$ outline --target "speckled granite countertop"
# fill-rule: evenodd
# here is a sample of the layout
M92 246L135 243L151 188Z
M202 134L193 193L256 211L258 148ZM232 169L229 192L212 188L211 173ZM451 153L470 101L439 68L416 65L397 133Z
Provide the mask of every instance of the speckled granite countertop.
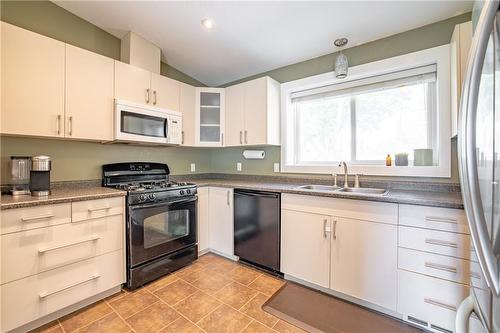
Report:
M44 197L33 197L29 195L16 196L16 197L6 194L1 195L0 206L1 210L9 209L44 205L87 200L106 198L110 197L125 196L127 192L123 191L99 186L72 186L56 187L51 190L51 195Z
M299 189L297 189L297 186L308 184L309 183L272 183L253 181L248 181L225 179L193 179L183 179L201 186L212 186L236 188L248 189L307 195L362 200L386 202L429 206L451 208L463 209L462 197L460 192L444 192L420 190L398 189L389 189L387 195L370 195L339 192L327 192Z

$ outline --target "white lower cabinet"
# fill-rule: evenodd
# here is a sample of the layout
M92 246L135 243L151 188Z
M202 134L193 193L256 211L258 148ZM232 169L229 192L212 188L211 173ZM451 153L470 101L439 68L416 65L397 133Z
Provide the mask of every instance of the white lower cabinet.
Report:
M299 279L317 286L329 289L391 311L397 311L397 205L393 204L369 202L329 198L320 198L310 201L316 197L282 194L281 238L281 269L287 276Z
M331 218L325 215L288 210L281 210L281 268L282 272L305 281L310 282L325 288L329 288L330 276L330 265L331 239L329 230L331 229Z
M197 192L198 197L197 210L197 232L198 252L202 253L207 251L209 247L209 187L198 187Z
M331 255L331 277L330 288L334 290L369 302L396 312L397 302L397 246L398 238L396 225L344 218L333 218L332 250Z
M76 306L86 299L119 286L125 281L125 257L124 248L125 230L124 197L100 199L1 211L2 226L0 239L1 249L0 255L1 263L0 271L1 325L0 332L6 332L27 324L39 319L43 321L44 317L69 306Z
M209 187L209 245L210 249L222 255L230 257L234 257L234 237L233 214L233 189L229 188Z

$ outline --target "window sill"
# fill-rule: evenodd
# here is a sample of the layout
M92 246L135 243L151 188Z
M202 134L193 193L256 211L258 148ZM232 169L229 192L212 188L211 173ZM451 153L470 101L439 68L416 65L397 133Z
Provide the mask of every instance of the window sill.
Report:
M376 176L391 176L414 177L426 177L447 178L451 177L451 170L450 166L385 166L378 165L376 166L362 165L348 165L348 170L349 174L358 174ZM343 174L343 168L335 166L313 165L287 165L283 164L280 172L293 173L333 174L331 173Z

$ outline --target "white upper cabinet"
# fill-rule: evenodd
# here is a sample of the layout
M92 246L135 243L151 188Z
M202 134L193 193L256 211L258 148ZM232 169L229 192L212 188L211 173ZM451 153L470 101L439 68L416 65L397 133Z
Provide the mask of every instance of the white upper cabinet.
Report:
M158 74L151 73L151 90L152 98L151 103L157 107L173 111L179 112L180 108L180 92L181 86L180 82Z
M65 44L55 40L6 23L1 22L1 38L2 42L1 55L1 130L3 134L40 136L51 137L64 137L64 96Z
M195 120L195 145L199 146L216 147L224 146L225 103L225 89L217 88L196 88L196 95Z
M451 57L451 112L452 121L451 130L452 137L458 134L458 130L459 107L460 105L461 93L467 64L468 56L472 40L472 22L470 21L455 26L450 43Z
M243 83L226 88L225 94L226 98L226 129L225 133L226 135L225 146L238 146L244 144L243 138L245 125L244 102L245 86Z
M226 145L280 145L280 86L278 82L269 77L263 77L226 88L226 131L228 136Z
M65 90L66 94L65 105L65 136L71 138L79 139L108 141L113 139L114 63L113 59L79 48L70 45L66 45L66 68L65 75L66 79Z
M153 94L151 90L151 73L145 70L119 61L115 61L115 98L132 102L143 104L149 104L153 102Z
M193 86L184 83L180 83L180 112L182 113L183 121L182 137L181 144L185 146L195 146L195 133L196 129L195 120L195 112L196 88Z
M331 277L330 288L336 291L362 299L391 310L396 311L397 305L397 246L398 236L397 225L352 219L332 217L332 236Z

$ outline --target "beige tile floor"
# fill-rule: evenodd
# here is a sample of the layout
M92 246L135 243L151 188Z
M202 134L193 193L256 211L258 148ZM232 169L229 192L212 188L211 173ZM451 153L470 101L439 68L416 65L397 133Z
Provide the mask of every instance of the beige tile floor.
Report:
M252 333L281 332L292 333L304 331L263 311L260 306L283 285L285 281L213 254L208 254L201 257L193 264L176 272L132 292L123 291L104 300L52 322L32 332L55 333L85 332L100 333L128 333L207 332L211 333L236 332Z

